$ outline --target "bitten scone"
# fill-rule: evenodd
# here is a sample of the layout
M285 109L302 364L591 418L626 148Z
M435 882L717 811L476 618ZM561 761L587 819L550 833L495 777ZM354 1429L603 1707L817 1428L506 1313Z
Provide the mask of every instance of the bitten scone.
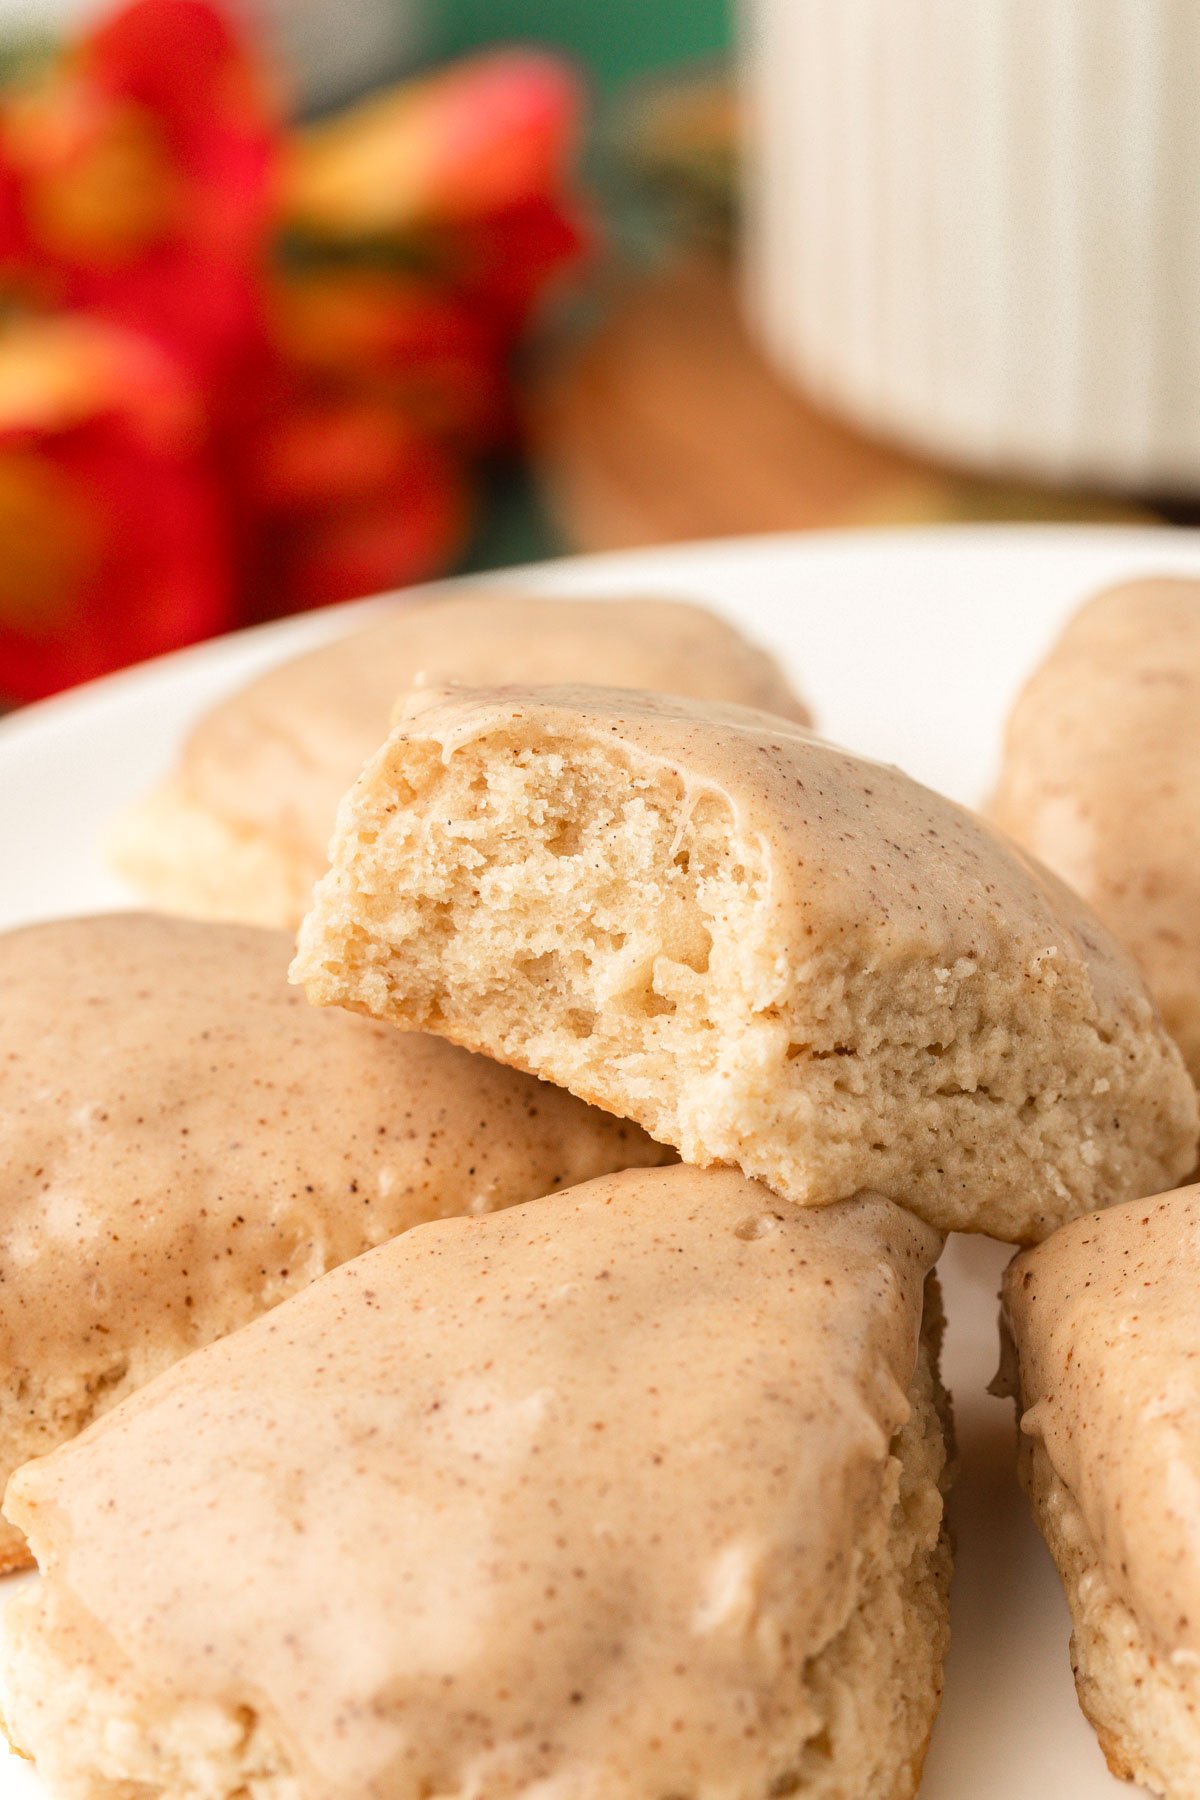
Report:
M286 981L290 943L283 933L120 913L39 926L0 935L0 1485L15 1466L52 1448L180 1356L248 1321L332 1267L426 1219L501 1207L618 1168L663 1160L661 1150L634 1127L589 1109L568 1095L432 1038L404 1035L347 1015L317 1014ZM0 1523L0 1569L27 1561L20 1533Z
M213 709L191 732L172 776L119 822L111 846L114 862L140 893L173 911L295 928L308 904L313 884L324 869L338 801L387 733L396 699L425 679L471 683L587 681L736 701L804 720L807 716L773 659L712 612L694 604L660 600L559 600L468 593L436 604L405 605L344 639L273 669Z
M567 1796L574 1800L764 1800L771 1795L901 1800L913 1795L940 1694L950 1557L941 1519L946 1449L936 1368L937 1294L922 1328L923 1290L939 1239L892 1203L869 1196L816 1214L786 1207L734 1172L675 1169L621 1174L490 1217L427 1225L329 1275L266 1318L177 1366L71 1445L14 1476L5 1502L34 1545L45 1581L11 1607L2 1706L12 1740L35 1759L55 1800L395 1800Z
M1010 719L1002 775L992 807L999 823L1080 892L1135 955L1195 1078L1200 1078L1200 581L1160 579L1128 584L1100 595L1074 616L1055 649L1022 692Z
M1174 1800L1192 1800L1200 1791L1200 1308L1200 1188L1192 1187L1076 1222L1011 1264L1004 1282L1005 1382L1016 1394L1021 1412L1021 1466L1033 1510L1062 1575L1073 1620L1072 1661L1081 1705L1094 1725L1112 1770Z
M293 970L313 997L440 1034L532 1070L640 1123L694 1164L732 1163L792 1201L818 1205L875 1187L942 1228L980 1229L1017 1242L1037 1239L1074 1214L1175 1183L1196 1164L1196 1094L1128 956L1065 887L970 814L890 768L862 760L766 714L612 690L509 690L445 695L399 725L343 803L331 870L318 888Z

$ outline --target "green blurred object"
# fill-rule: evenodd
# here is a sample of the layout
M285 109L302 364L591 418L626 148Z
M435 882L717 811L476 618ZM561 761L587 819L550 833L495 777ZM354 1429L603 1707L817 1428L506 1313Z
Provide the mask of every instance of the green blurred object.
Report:
M521 463L494 472L486 488L476 528L464 558L454 573L470 574L541 561L570 553L571 547L552 521L539 486L533 480L528 466Z
M458 54L500 39L533 41L564 49L579 59L602 91L618 86L632 76L686 60L716 55L729 47L732 32L730 0L428 0L427 47L436 57Z

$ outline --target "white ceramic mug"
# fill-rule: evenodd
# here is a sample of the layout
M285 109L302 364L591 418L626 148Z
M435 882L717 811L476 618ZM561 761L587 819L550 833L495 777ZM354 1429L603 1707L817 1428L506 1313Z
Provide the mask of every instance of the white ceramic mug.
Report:
M1149 491L1200 493L1200 0L742 0L741 27L750 134L746 187L746 292L752 327L776 364L813 394L872 430L976 467Z

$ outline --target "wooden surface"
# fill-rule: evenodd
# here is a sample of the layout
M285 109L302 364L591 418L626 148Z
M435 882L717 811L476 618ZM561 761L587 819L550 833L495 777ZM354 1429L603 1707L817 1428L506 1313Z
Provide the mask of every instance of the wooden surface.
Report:
M709 537L805 528L973 520L1144 520L1155 516L1137 507L987 482L939 468L857 434L804 400L777 377L752 346L741 323L730 274L719 261L693 258L623 287L614 297L603 327L547 375L535 411L535 455L543 490L555 522L570 543L580 550L602 550Z

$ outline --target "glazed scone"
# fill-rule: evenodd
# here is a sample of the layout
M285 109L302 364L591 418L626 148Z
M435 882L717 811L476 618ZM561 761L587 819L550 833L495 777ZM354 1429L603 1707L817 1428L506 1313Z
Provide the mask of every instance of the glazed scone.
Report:
M1200 1790L1200 1247L1200 1188L1192 1187L1073 1223L1041 1246L1015 1258L1005 1277L1003 1301L1007 1381L1021 1410L1021 1471L1037 1520L1062 1575L1073 1620L1072 1659L1078 1692L1114 1773L1176 1800L1191 1800Z
M285 977L291 945L284 933L121 913L32 927L0 936L0 1484L17 1464L51 1449L180 1356L250 1320L324 1271L426 1219L500 1207L627 1165L661 1161L663 1152L634 1127L589 1109L568 1095L434 1039L310 1009ZM21 1534L0 1522L0 1568L26 1560Z
M118 822L111 846L114 863L143 896L173 911L295 929L323 872L338 801L386 735L397 698L422 681L551 683L587 681L738 701L803 720L808 716L773 659L715 614L698 605L654 599L557 601L532 597L468 594L437 603L396 607L368 627L268 672L214 708L193 729L168 780Z
M818 1205L875 1187L943 1229L979 1229L1016 1242L1038 1239L1067 1217L1176 1182L1196 1164L1197 1112L1193 1087L1127 955L1069 891L969 813L904 777L766 714L610 690L510 690L430 696L427 709L401 722L343 803L331 870L319 886L293 969L313 998L437 1033L531 1070L639 1123L695 1164L732 1163L792 1201Z
M936 1370L937 1298L922 1334L923 1289L940 1241L892 1203L869 1196L817 1214L787 1207L734 1172L676 1169L622 1174L491 1217L427 1225L329 1275L265 1319L181 1364L66 1449L14 1476L5 1503L32 1541L46 1580L11 1609L2 1703L12 1740L35 1759L54 1800L422 1800L428 1796L570 1796L572 1800L764 1800L771 1794L904 1800L914 1792L940 1693L950 1557L941 1519L946 1447Z
M992 808L999 824L1079 891L1138 958L1167 1026L1180 1044L1194 1078L1200 1079L1200 581L1158 579L1127 584L1096 597L1071 620L1055 649L1023 690L1009 722L1003 768Z

